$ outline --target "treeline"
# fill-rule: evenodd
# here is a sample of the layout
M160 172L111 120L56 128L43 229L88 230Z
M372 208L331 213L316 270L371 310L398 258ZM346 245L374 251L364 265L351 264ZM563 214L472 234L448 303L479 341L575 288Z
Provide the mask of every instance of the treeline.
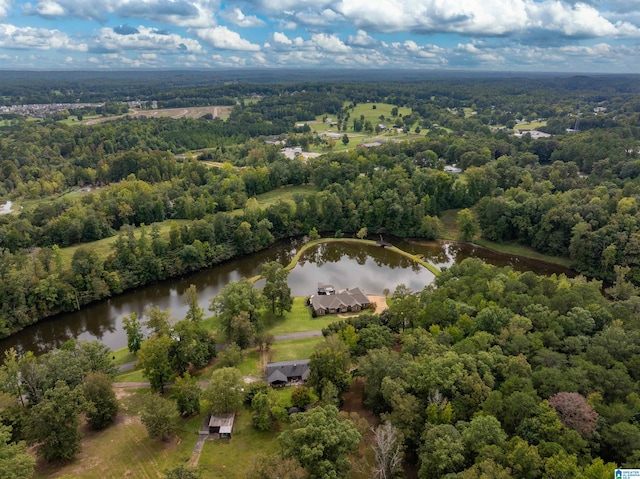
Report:
M342 154L328 154L308 162L285 160L273 146L256 142L210 151L213 157L245 164L244 169L210 168L195 160L176 161L170 154L159 152L130 152L113 155L100 173L107 179L129 178L77 199L45 203L19 214L0 217L0 243L5 249L4 275L7 300L2 308L5 335L50 314L65 311L135 286L211 266L232 257L267 247L277 239L310 233L311 229L338 234L354 234L364 227L370 232L437 239L442 228L438 215L447 209L473 206L483 235L495 241L517 240L549 254L569 256L578 270L613 281L618 274L637 283L640 279L640 257L635 246L639 237L638 185L631 169L638 155L626 147L638 141L624 133L628 130L615 130L606 136L595 132L549 141L475 135L467 139L435 134L414 142L393 143L374 149L358 149ZM116 254L128 259L102 261L94 254L66 272L56 265L55 247L109 236L124 226L146 224L168 219L189 219L197 222L174 227L169 240L158 231L147 233L143 240L129 238L116 243L128 247ZM282 202L261 210L251 197L284 185L314 183L322 192L294 197L294 204ZM462 177L441 170L445 161L467 167ZM581 173L574 159L592 171L588 177ZM226 214L236 208L245 208L243 215ZM37 244L41 250L25 251Z
M477 259L469 259L443 272L432 285L417 293L401 286L388 298L389 309L379 316L352 319L333 324L324 331L326 335L336 334L357 359L357 373L365 378L365 404L400 431L409 460L417 464L419 478L461 477L530 478L565 476L582 478L607 477L617 467L633 467L640 451L638 360L640 356L640 334L636 322L638 296L625 301L606 301L600 293L601 282L558 276L544 277L486 265ZM390 346L390 331L400 332L401 351Z

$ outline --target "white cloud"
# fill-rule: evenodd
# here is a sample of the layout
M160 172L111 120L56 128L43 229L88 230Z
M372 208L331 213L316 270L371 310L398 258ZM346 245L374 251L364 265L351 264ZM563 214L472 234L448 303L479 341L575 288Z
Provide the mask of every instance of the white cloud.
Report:
M87 44L79 43L69 38L67 34L58 30L50 30L41 28L23 27L19 27L9 24L0 24L0 48L13 49L27 49L50 50L73 51L84 52L88 50Z
M299 13L295 16L300 23L313 26L325 26L333 24L343 20L343 16L330 9L326 9L320 12L313 12L307 11Z
M372 31L391 33L406 31L422 33L456 33L468 35L489 36L516 35L540 30L558 32L566 36L584 37L617 36L640 36L637 26L627 22L612 23L595 8L584 3L569 5L558 0L544 0L539 2L532 0L467 0L459 2L443 2L439 0L378 0L375 8L370 8L370 0L339 0L335 8L350 22L356 26Z
M9 10L12 5L12 0L0 0L0 19L5 19L8 15Z
M198 41L190 38L181 37L179 34L162 33L154 29L142 26L139 26L136 33L124 35L116 33L113 28L102 28L97 39L97 47L107 51L121 51L136 50L159 51L167 53L202 52L202 47Z
M264 26L265 22L256 16L254 15L246 15L242 12L240 8L233 8L231 9L226 9L220 12L220 16L224 19L230 22L239 27L255 27Z
M327 34L322 33L318 34L311 34L311 42L316 46L320 48L325 51L335 53L345 53L350 51L350 47L344 44L340 38L332 34Z
M215 15L219 7L219 0L102 0L98 2L83 0L37 0L35 5L25 4L24 9L25 13L50 18L63 18L72 17L105 22L110 14L116 15L122 18L142 18L184 27L201 28L216 25Z
M356 36L350 35L346 43L351 46L364 47L370 47L378 43L377 41L366 33L364 30L358 30Z
M272 37L274 42L278 44L287 45L293 45L293 41L286 36L287 35L282 32L274 32Z
M212 28L195 30L195 34L206 43L218 49L226 50L249 51L260 51L260 46L252 43L241 37L238 33L231 30L224 26L220 26Z

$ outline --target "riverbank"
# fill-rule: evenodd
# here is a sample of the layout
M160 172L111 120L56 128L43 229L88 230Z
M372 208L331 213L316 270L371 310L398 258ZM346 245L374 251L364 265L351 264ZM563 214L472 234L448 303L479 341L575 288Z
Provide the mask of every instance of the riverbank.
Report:
M303 245L295 254L288 265L284 266L285 271L291 271L298 263L302 255L309 249L325 243L351 243L382 247L408 258L424 267L436 276L440 274L440 270L435 266L426 261L421 257L410 253L394 246L380 246L378 242L372 240L353 238L322 238L311 240ZM263 278L260 274L249 278L249 281L254 283Z
M546 255L537 251L530 247L521 244L515 241L501 243L488 240L480 237L475 237L469 243L474 244L498 253L526 258L541 261L571 269L572 261L568 258ZM456 223L457 215L460 209L442 211L441 218L443 229L439 239L454 241L460 241L461 235Z

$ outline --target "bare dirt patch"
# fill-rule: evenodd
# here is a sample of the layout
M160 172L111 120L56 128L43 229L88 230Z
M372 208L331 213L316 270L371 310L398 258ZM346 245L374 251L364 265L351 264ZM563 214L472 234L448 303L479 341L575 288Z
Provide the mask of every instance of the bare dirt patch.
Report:
M376 304L376 309L374 313L379 314L389 307L387 305L386 297L383 295L367 295L371 302Z
M228 118L232 108L231 106L207 106L203 107L176 108L170 109L144 110L133 110L129 115L133 117L142 116L153 118L154 117L169 117L174 119L185 118L199 118L207 114L211 114L215 118Z

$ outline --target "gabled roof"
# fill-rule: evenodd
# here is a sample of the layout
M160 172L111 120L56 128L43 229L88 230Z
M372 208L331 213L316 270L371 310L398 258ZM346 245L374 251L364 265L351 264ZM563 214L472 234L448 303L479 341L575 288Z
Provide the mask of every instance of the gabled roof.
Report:
M361 289L357 287L352 289L349 292L352 297L360 304L370 304L369 298L360 290Z
M352 307L357 305L362 306L367 306L371 303L369 299L358 287L350 290L343 290L336 294L332 295L315 295L311 296L310 301L312 306L315 310L324 309L334 310L340 308Z
M309 373L309 359L302 359L298 360L286 361L268 363L266 369L267 383L280 382L288 382L290 378L299 377L306 380Z
M288 381L288 377L281 371L277 369L276 369L267 377L267 381L268 383L279 382L286 382Z

